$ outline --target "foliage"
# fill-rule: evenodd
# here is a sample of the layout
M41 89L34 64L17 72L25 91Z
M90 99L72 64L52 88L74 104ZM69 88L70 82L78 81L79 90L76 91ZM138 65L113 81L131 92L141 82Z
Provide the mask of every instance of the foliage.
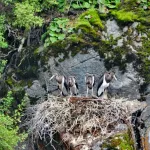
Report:
M105 13L109 11L106 9L109 8L109 9L112 9L112 8L117 8L117 6L120 4L120 0L98 0L98 3L99 3L99 10L100 12ZM106 8L106 7L108 7Z
M25 106L25 102L26 100L25 98L19 106L18 104L18 108L15 111L16 114L17 112L17 115L13 115L16 117L11 117L13 113L13 111L11 111L12 105L15 100L14 99L12 91L9 91L7 94L7 96L1 100L0 111L0 150L14 150L14 149L17 144L25 139L27 135L23 133L19 134L18 135L19 129L17 123L19 122L22 115L21 112L22 114L23 107ZM19 116L18 113L18 112L20 112Z
M5 17L2 15L0 15L0 48L7 48L8 46L8 45L4 38L4 34L5 30L4 25Z
M0 60L0 77L1 79L1 74L2 74L4 69L7 62L7 60Z
M62 40L66 38L64 37L68 37L73 33L74 33L79 30L81 30L85 32L86 33L92 33L94 35L98 35L97 31L100 29L103 29L103 25L101 20L99 16L97 11L94 9L89 9L83 13L74 21L72 21L66 18L56 18L51 22L49 27L48 28L47 32L44 35L43 33L42 39L45 39L45 47L49 46L52 43L54 43L58 41L58 40Z
M43 11L44 10L46 9L46 10L51 8L55 6L55 7L59 5L58 4L57 0L44 0L41 6Z
M137 0L137 3L144 9L150 9L150 1L146 0Z
M69 19L65 18L55 18L50 24L47 31L43 36L43 40L46 37L44 46L46 47L50 45L50 44L55 42L59 40L63 40L66 36L69 33L73 32L73 28L69 25Z
M11 0L0 0L0 2L1 2L7 5L13 1Z
M11 110L10 112L10 109L14 100L13 96L12 95L12 91L10 91L6 94L8 95L2 99L1 102L0 109L0 113L9 114L10 114Z
M17 107L17 109L15 109L13 117L15 125L16 124L17 124L21 122L21 117L23 116L23 112L26 105L28 101L28 97L26 93L25 95L21 102Z
M35 16L35 13L41 10L34 8L33 4L31 5L26 1L21 3L17 3L16 2L15 7L14 13L16 18L15 19L14 25L20 27L25 27L26 30L28 30L33 26L42 26L43 20L43 19L37 16Z
M117 8L117 7L120 2L120 0L74 0L69 2L66 0L58 0L58 6L61 11L70 10L70 9L73 10L71 9L78 10L83 10L91 8L95 8L99 9L100 12L104 12L105 14L107 12L107 8Z
M0 150L14 150L14 148L20 140L21 137L19 137L17 131L18 133L18 129L16 126L14 129L13 124L13 119L6 115L0 113Z

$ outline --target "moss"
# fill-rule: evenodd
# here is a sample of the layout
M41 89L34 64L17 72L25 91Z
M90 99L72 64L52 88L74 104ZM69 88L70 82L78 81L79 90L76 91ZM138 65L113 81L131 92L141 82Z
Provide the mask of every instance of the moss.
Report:
M138 14L137 16L134 12L130 11L129 12L123 9L124 10L115 11L117 10L111 11L111 14L116 17L119 21L126 22L133 22L137 20L138 20Z
M82 43L86 43L86 41L82 38L80 37L76 34L71 34L71 35L66 38L66 39L70 41L70 42L77 43L81 42Z
M103 29L104 27L100 18L97 11L94 9L90 9L86 11L79 16L76 20L74 25L76 30L78 31L80 29L85 33L90 35L91 36L95 38L99 36L100 38L100 33L96 31L100 30L98 29Z
M119 20L123 22L128 22L139 21L145 24L149 24L150 22L150 10L145 10L141 7L140 6L137 2L137 0L124 0L122 4L120 6L118 11L116 10L111 12L112 16L113 15Z
M123 150L134 150L133 141L131 137L129 132L123 132L125 133L120 133L116 135L115 136L110 138L108 141L104 143L102 147L105 148L107 148L113 150L118 150L116 149Z
M104 27L100 18L97 11L94 9L89 9L89 10L80 15L79 18L81 20L88 20L88 21L91 25L96 26L102 29L104 28Z
M149 28L144 25L140 23L137 27L136 30L137 28L138 32L145 32L146 33L147 32L147 28Z
M150 62L149 58L150 54L150 50L149 41L145 41L145 43L144 43L142 48L138 51L138 55L141 66L142 67L138 68L140 72L141 75L145 78L145 82L150 83Z
M95 37L97 34L97 33L93 28L91 24L90 24L88 20L82 19L84 20L78 20L76 23L75 27L77 30L80 29L85 33L87 33L91 34Z

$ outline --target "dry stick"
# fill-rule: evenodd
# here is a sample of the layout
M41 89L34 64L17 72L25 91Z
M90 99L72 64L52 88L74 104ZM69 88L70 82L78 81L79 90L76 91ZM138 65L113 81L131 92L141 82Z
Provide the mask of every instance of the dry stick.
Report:
M100 131L101 135L97 136L100 140L104 141L109 137L115 133L115 126L123 121L120 120L122 119L130 117L128 116L130 115L126 113L126 107L117 101L117 102L113 100L111 101L109 100L105 101L105 100L101 101L93 99L88 100L83 98L75 103L70 103L64 99L55 97L54 96L50 96L48 100L34 106L29 107L26 114L28 119L27 122L28 125L34 138L34 139L43 138L43 140L48 133L51 140L50 141L50 145L54 139L53 140L53 135L57 132L62 132L62 130L66 131L63 133L69 133L67 132L72 131L72 133L73 137L76 132L75 133L75 129L78 128L79 132L79 136L81 137L81 135L89 130L92 136L94 129L94 133L98 128ZM85 139L83 138L80 142ZM111 125L111 128L108 127Z

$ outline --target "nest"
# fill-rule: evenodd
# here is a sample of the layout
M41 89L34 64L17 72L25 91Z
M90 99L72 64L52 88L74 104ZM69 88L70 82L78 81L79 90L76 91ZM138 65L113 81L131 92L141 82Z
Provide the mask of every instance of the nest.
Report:
M33 135L34 139L40 139L44 140L48 135L52 143L52 141L55 134L56 133L60 133L62 136L63 141L70 141L75 136L77 140L82 134L82 139L85 139L87 135L91 135L96 138L102 141L106 140L108 138L113 135L116 131L116 126L125 122L129 116L126 107L122 105L122 103L115 99L107 100L80 100L75 103L73 103L69 102L66 98L60 98L52 96L50 96L48 100L35 105L28 108L26 112L27 118L27 125L28 123L30 133Z

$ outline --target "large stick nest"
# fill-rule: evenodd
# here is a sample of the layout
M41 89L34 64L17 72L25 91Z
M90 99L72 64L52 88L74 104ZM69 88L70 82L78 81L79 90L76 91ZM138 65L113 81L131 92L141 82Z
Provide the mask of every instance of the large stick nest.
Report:
M84 135L87 133L89 133L93 134L98 132L97 136L100 140L104 140L114 134L117 125L124 122L127 118L128 116L126 107L122 105L122 103L115 99L109 100L89 100L91 99L84 101L85 100L80 100L75 103L71 103L65 98L60 98L52 96L48 99L48 100L35 105L28 108L26 113L27 115L27 123L32 134L35 140L36 139L46 139L47 136L49 136L52 142L53 137L56 132L61 134L62 133L68 133L73 135L74 136L79 137L81 134ZM68 141L70 137L64 136L64 141Z

